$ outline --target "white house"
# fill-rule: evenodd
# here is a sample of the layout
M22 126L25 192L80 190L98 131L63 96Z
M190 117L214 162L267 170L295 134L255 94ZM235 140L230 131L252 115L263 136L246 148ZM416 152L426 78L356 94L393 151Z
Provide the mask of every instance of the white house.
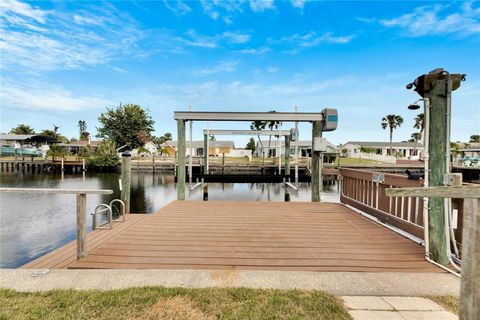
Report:
M268 140L257 141L254 156L261 157L263 151L266 156L274 157L278 156L279 149L279 145L278 140L275 138L270 141L270 148ZM304 141L298 140L298 156L304 158L311 157L312 151L312 141ZM327 149L326 153L339 153L338 148L331 143L326 140L326 145ZM292 158L295 153L295 140L290 143L290 151ZM285 155L285 143L282 138L281 147L281 156Z
M419 143L409 142L392 142L392 145L388 142L378 142L356 141L350 141L343 144L340 148L340 150L346 149L347 157L354 157L361 153L372 153L378 155L385 156L389 155L390 151L389 152L391 146L392 148L393 155L401 155L401 158L408 158L417 157L423 150L423 145ZM369 152L365 152L366 149Z

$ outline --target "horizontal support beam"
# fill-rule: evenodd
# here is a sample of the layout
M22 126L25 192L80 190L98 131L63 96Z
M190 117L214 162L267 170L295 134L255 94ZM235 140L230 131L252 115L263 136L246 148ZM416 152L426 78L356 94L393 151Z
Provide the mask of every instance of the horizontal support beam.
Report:
M0 188L0 192L15 193L29 193L52 194L113 194L113 190L105 189L59 189L37 188Z
M177 120L194 121L192 120L201 121L269 121L302 122L323 121L324 117L323 113L305 113L283 112L201 112L179 111L174 111L174 119Z
M424 197L453 198L480 198L480 187L473 187L469 186L455 187L442 186L438 187L423 187L401 188L389 188L385 190L387 196L391 197L394 196L401 196Z
M250 135L271 136L290 136L292 132L285 130L280 131L276 130L270 131L271 130L266 131L248 130L208 130L204 129L202 134L219 135Z

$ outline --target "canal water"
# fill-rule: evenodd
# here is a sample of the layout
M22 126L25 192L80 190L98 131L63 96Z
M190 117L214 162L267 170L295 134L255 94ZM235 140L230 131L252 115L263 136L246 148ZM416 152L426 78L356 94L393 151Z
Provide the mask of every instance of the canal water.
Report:
M13 193L0 193L0 268L16 268L75 239L76 233L76 203L74 195ZM90 215L98 204L107 203L116 198L120 198L119 183L120 173L88 173L84 175L60 175L19 173L0 173L0 187L35 188L101 189L114 189L114 195L87 195L87 212L88 230L91 231L92 220ZM176 190L173 175L145 172L132 172L131 191L131 212L149 214L157 211L172 201L176 199ZM284 201L285 191L283 184L247 183L209 183L209 201L222 200L267 201ZM310 201L310 183L300 183L298 191L289 190L291 201ZM323 201L336 201L338 197L336 184L324 185ZM202 200L204 190L200 187L193 191L186 191L186 200Z

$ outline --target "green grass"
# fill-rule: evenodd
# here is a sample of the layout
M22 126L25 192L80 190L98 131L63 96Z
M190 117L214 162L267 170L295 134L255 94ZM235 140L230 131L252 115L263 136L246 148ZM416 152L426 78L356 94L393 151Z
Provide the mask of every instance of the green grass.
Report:
M459 302L459 297L451 296L427 296L427 298L434 301L442 306L446 309L458 315L459 313L459 306L460 300Z
M195 289L155 287L145 287L120 290L102 291L92 290L88 291L58 290L40 293L24 293L0 288L0 319L131 319L188 319L192 320L209 319L333 319L338 320L351 319L343 305L340 299L319 291L312 291L234 288L217 288Z

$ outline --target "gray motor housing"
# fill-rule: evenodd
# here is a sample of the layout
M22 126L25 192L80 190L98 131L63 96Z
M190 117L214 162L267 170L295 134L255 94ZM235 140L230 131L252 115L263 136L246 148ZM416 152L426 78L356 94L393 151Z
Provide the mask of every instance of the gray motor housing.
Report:
M338 119L338 114L337 109L331 108L326 108L322 110L322 112L324 116L324 123L322 132L323 131L333 131L337 129Z

